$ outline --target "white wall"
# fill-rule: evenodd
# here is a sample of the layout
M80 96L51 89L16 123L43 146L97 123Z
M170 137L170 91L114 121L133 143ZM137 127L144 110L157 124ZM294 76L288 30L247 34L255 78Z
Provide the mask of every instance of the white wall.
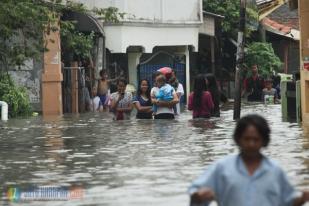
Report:
M120 12L126 12L126 20L135 21L141 21L164 22L172 23L185 22L201 22L202 0L74 0L75 2L79 2L83 3L90 8L96 7L99 8L105 8L110 6L119 8Z
M130 46L142 46L145 50L146 53L152 53L153 48L156 46L181 46L190 45L194 46L195 50L198 50L198 39L199 27L161 27L149 27L127 26L105 26L106 42L106 47L113 53L126 53L127 48Z

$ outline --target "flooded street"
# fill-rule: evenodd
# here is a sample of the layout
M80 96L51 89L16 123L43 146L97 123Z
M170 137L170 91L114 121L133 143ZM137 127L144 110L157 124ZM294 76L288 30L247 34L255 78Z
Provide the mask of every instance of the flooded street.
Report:
M205 166L226 155L237 152L235 145L231 137L235 124L232 120L233 113L232 109L226 109L219 118L201 121L191 121L191 113L182 114L180 118L174 121L142 121L138 120L115 122L104 114L85 114L78 116L66 116L60 119L44 120L39 117L28 119L14 119L5 124L0 122L0 181L3 188L12 187L27 188L33 186L51 185L56 186L82 186L85 191L84 198L80 200L36 202L26 202L21 205L70 205L137 206L147 205L168 206L188 206L189 198L186 192L189 185L202 171ZM261 114L269 120L272 130L272 137L271 142L265 153L279 162L282 167L287 173L292 183L299 189L303 189L309 185L309 137L308 128L303 129L296 123L282 122L280 105L267 106L261 105L248 105L242 108L242 115L253 112ZM20 205L21 203L12 203L3 198L2 205Z

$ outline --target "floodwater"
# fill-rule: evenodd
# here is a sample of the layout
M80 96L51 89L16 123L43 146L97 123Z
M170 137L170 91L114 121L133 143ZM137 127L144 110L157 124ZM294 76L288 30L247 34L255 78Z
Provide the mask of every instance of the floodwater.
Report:
M46 201L10 202L5 196L1 199L0 205L76 205L129 206L155 205L160 206L188 206L189 198L186 192L189 185L202 171L210 163L226 155L237 152L236 148L231 136L235 124L232 120L233 110L227 107L222 113L221 117L202 121L193 121L189 112L182 114L180 118L174 121L155 120L143 121L135 120L118 122L112 121L110 116L106 114L86 114L44 120L40 117L35 117L28 119L15 119L5 123L0 123L0 181L4 194L7 188L13 187L26 188L37 186L79 186L84 188L83 199L63 201ZM270 146L263 152L278 161L287 173L290 180L298 189L305 189L309 184L309 137L308 128L302 128L296 123L282 122L280 105L267 106L261 105L245 105L241 114L253 113L252 112L261 114L269 120L272 128L272 138Z

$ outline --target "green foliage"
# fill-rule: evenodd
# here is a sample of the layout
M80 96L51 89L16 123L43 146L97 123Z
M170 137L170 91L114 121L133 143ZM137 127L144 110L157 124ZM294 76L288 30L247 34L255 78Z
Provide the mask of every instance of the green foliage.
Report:
M89 33L91 34L87 34L80 32L79 32L75 29L74 22L68 21L61 21L61 28L60 32L61 38L61 43L62 49L66 52L71 52L78 60L90 58L91 54L91 49L93 48L93 44L95 35L94 32Z
M272 76L273 72L277 72L281 69L282 63L279 58L274 52L274 51L271 44L269 43L255 42L248 45L246 53L245 63L248 68L255 64L258 65L259 71L260 74L266 78L267 77Z
M24 65L25 61L31 58L39 58L45 49L45 45L43 37L44 31L54 31L58 28L53 26L59 24L59 18L65 11L72 11L84 13L91 12L86 9L84 5L80 3L76 3L72 1L52 0L1 0L0 9L0 65L2 65L1 69L5 68L7 71L10 66L15 66ZM89 54L90 40L93 39L93 34L88 35L80 33L75 30L74 24L70 23L66 23L71 25L69 29L68 26L64 26L61 32L62 37L66 37L66 42L64 43L64 47L68 46L68 50L69 48L79 56L88 56ZM95 9L97 14L100 15L108 21L117 22L119 18L123 18L124 14L118 12L118 8L112 8L100 9ZM65 23L61 22L61 26L65 25Z
M11 117L22 116L30 115L32 111L28 95L25 88L16 86L8 74L6 74L2 73L1 75L0 73L0 100L3 101L7 102L9 106L9 114Z
M236 39L237 35L239 22L240 4L240 0L203 0L204 10L221 15L225 17L222 23L222 27L223 31L227 36L232 37ZM255 8L252 4L247 6L246 13L247 24L246 29L246 35L249 36L253 30L256 30L256 26L258 25L258 13L256 8Z
M102 8L98 9L96 8L93 10L95 13L103 18L105 22L112 22L116 23L119 22L120 19L123 19L126 14L127 13L123 13L119 12L119 9L115 7L109 7L107 8Z

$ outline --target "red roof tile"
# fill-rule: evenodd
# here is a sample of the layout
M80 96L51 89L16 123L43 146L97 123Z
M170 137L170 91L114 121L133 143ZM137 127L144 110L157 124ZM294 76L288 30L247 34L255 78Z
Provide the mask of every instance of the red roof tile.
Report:
M266 17L266 18L263 19L262 22L263 25L271 27L271 28L280 32L284 34L289 34L291 31L292 27L281 24Z

